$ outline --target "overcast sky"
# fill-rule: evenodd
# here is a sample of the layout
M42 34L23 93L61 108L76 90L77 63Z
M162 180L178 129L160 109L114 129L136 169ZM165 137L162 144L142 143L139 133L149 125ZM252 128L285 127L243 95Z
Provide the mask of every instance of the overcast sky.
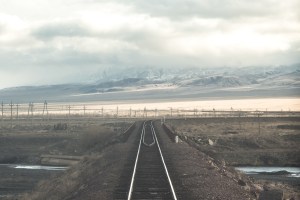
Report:
M300 5L299 0L198 0L82 0L0 0L0 88L22 85L32 85L84 81L89 74L107 67L156 66L160 67L169 66L197 66L202 67L227 66L274 65L298 63L300 59Z

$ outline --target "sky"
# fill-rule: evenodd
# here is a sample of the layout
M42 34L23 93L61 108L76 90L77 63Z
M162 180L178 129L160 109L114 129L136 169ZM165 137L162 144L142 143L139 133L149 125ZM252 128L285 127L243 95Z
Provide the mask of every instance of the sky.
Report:
M151 66L156 67L210 67L231 66L235 67L252 66L288 65L300 62L300 0L294 0L199 0L83 0L28 0L24 1L16 0L0 0L0 88L25 85L55 84L85 81L95 72L107 68Z

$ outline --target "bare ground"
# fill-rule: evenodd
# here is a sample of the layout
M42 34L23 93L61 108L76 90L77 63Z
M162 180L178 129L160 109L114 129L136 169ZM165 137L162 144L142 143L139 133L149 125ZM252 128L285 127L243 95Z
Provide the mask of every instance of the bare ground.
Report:
M183 142L177 144L171 141L167 136L161 126L157 125L157 129L160 133L161 142L163 147L162 151L165 153L168 162L175 168L173 177L178 177L174 180L180 181L184 189L190 195L190 199L206 199L227 200L256 199L257 195L259 191L247 177L243 176L235 171L226 167L224 164L215 160L194 148Z
M167 164L173 169L171 174L178 190L189 194L189 199L257 199L263 185L271 186L265 183L257 184L247 177L231 168L227 164L238 163L240 154L247 151L256 155L258 147L264 156L276 149L276 155L282 156L279 151L294 152L299 150L297 145L299 141L297 138L299 119L285 120L279 119L261 120L261 134L256 134L257 121L241 121L241 129L239 121L227 119L191 119L186 121L185 120L169 121L168 123L182 137L190 138L197 146L190 145L184 142L177 144L173 143L166 135L158 123L157 130L161 138L162 150L165 155ZM130 150L135 144L134 142L139 132L137 127L125 143L115 140L118 136L117 132L108 135L104 134L94 134L102 125L94 123L91 129L91 124L81 127L74 126L71 132L61 131L56 132L52 130L42 131L39 127L34 131L18 131L9 134L2 130L0 138L2 142L0 146L4 152L0 154L5 162L4 155L18 155L24 153L25 157L21 157L12 162L25 161L23 162L38 163L39 159L34 155L44 153L76 155L83 155L84 159L61 174L53 175L50 179L42 181L35 185L35 189L25 195L17 196L11 199L104 199L113 199L112 193L117 185ZM281 162L293 163L298 166L299 162L293 157L285 157ZM226 153L231 156L233 152L238 156L234 159L227 161ZM250 155L248 160L242 158L241 163L254 163ZM107 128L119 125L115 123L103 125ZM81 136L89 133L91 139ZM286 188L286 191L295 192L292 188ZM17 181L18 177L9 177ZM209 138L213 143L209 145ZM267 162L271 166L273 162ZM88 131L84 128L90 127ZM284 184L281 188L287 187ZM38 138L36 142L31 142Z
M81 157L93 159L100 155L94 155L95 153L116 142L115 140L121 132L127 128L132 123L126 123L118 121L112 122L106 122L96 119L96 120L83 121L80 123L76 122L70 123L68 129L64 130L56 130L53 126L62 123L59 121L30 124L22 123L12 128L9 125L1 124L0 133L0 164L13 164L36 165L43 164L43 156L47 155L63 157ZM36 170L18 169L18 170L2 167L0 170L0 199L17 199L22 193L30 191L35 187L40 180L48 180L52 177L56 178L62 176L66 172L41 170L36 173ZM56 162L55 165L70 165L74 163L67 159L62 162Z
M266 166L300 166L300 160L299 156L300 150L300 118L203 118L201 119L173 120L168 122L174 131L184 139L186 138L193 141L197 144L197 148L211 156L220 160L224 159L229 165Z
M173 120L168 122L171 128L181 139L187 142L196 149L208 155L218 161L223 161L226 165L233 166L293 166L300 167L300 161L299 157L300 149L300 118L224 118L223 120L219 118L205 118L203 119ZM270 178L266 181L262 180L257 180L254 182L266 188L283 190L284 195L284 199L300 199L300 190L299 183L291 183L288 181L281 181Z

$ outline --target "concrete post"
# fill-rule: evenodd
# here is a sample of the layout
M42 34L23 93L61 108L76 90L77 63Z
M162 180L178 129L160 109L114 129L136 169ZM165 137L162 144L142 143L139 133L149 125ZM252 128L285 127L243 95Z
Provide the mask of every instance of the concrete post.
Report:
M178 143L179 141L178 136L175 136L175 143Z

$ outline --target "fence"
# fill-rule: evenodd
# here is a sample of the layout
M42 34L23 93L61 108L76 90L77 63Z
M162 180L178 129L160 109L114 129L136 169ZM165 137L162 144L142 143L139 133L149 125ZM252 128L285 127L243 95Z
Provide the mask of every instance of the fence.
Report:
M50 119L88 117L106 118L191 118L214 117L286 117L300 117L300 111L267 111L257 110L253 111L239 110L235 110L231 108L227 110L220 110L192 109L169 108L165 109L148 109L146 106L144 109L126 108L119 109L119 106L114 107L105 105L91 104L60 104L56 103L48 104L46 100L44 103L35 103L31 102L27 104L17 104L12 102L4 104L2 101L1 106L1 119L4 120L33 119L40 119L45 120Z

